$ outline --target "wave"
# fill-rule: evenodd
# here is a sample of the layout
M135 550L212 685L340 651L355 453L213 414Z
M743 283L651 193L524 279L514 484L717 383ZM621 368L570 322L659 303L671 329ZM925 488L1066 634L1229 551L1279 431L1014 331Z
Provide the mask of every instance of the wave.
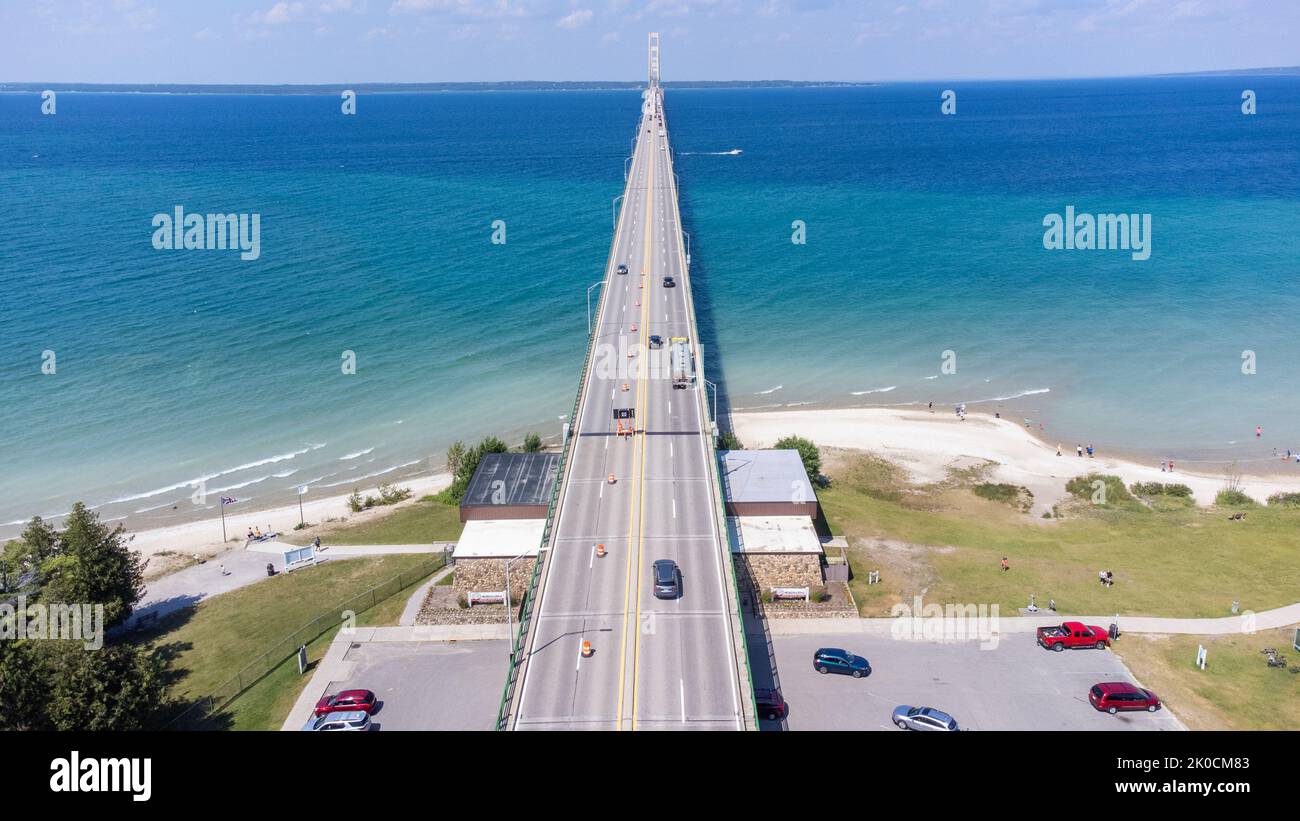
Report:
M322 488L328 488L341 486L355 483L359 481L384 475L400 469L418 464L421 460L417 460L397 465L372 473L355 477L338 482L321 485Z
M784 385L779 385L772 388L765 390L757 392L753 395L766 395L771 394L782 389Z
M940 376L938 374L934 375L925 377L926 380L931 380L936 379Z
M966 401L964 404L974 404L994 402L1009 401L1028 396L1044 394L1050 392L1050 388L1041 388L1022 391L1014 394L983 399L971 400Z
M345 455L338 460L342 461L346 461L358 458L373 452L375 448L373 447L367 449Z
M298 469L294 469L280 473L272 474L273 477L279 479L286 478L298 472Z
M211 488L207 490L208 493L217 494L224 493L229 491L241 489L264 481L273 477L269 474L243 482L217 488Z
M743 154L743 150L738 148L727 151L705 152L682 152L682 156L735 156Z
M879 393L886 393L895 390L897 386L889 386L889 387L860 391L851 392L851 395L858 396Z
M801 401L797 402L786 403L784 407L794 407L810 405L813 403L810 401Z
M219 477L262 466L292 459L309 452L324 447L326 443L308 445L301 449L250 462L212 473L206 474L166 486L135 494L115 498L103 504L117 504L151 498L162 494L193 487Z
M141 514L172 507L178 504L174 501L169 501L162 504L144 508L133 511L136 514Z

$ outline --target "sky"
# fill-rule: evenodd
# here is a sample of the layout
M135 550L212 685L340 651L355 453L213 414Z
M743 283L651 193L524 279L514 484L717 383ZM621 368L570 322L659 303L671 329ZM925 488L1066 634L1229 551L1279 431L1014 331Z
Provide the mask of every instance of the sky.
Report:
M0 0L0 82L203 83L323 83L539 80L636 80L644 78L646 32L660 31L663 80L815 80L886 81L1085 77L1300 65L1300 3L1295 0Z

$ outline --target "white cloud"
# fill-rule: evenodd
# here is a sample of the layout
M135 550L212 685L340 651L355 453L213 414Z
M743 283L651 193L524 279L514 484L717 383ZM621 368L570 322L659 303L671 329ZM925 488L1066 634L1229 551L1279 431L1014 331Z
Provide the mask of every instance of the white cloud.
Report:
M593 16L593 12L589 9L579 9L564 17L559 20L556 25L561 28L572 29L579 28L589 23Z

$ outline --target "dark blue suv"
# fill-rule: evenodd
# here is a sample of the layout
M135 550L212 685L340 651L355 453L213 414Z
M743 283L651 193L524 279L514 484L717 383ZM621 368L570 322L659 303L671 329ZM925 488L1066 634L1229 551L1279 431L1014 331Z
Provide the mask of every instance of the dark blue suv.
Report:
M845 650L836 648L820 648L815 652L813 662L814 669L820 674L835 673L848 674L858 678L871 674L871 668L867 659L853 654Z

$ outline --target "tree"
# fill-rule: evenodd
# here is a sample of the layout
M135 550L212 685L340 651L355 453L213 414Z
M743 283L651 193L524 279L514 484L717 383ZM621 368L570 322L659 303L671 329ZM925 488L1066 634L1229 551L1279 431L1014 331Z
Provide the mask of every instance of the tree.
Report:
M446 454L447 468L449 472L453 477L457 475L466 455L466 447L462 441L458 440L448 448Z
M543 447L543 443L540 435L535 432L530 432L525 437L523 445L523 452L536 453L541 451Z
M813 442L805 438L797 436L788 436L776 442L774 446L777 449L792 449L798 451L805 470L810 481L814 484L820 484L821 476L821 458L819 450Z
M115 645L88 652L78 641L46 642L54 646L48 649L52 671L48 711L48 721L55 730L108 731L136 731L148 728L164 699L166 687L165 662L158 653L134 645Z
M47 709L50 689L49 672L43 654L38 651L38 642L26 640L7 640L0 640L0 730L48 730L53 728L48 719Z
M506 453L509 449L505 442L496 436L488 436L466 451L454 475L452 484L446 491L449 501L458 502L463 498L483 456L490 453Z
M138 553L129 548L121 524L110 530L95 514L78 501L68 516L63 530L57 534L54 552L41 563L39 600L43 603L98 604L104 605L104 627L109 628L125 622L144 593L143 562ZM29 543L29 549L37 548Z
M717 448L720 450L742 450L745 448L734 432L728 430L726 431L721 431L719 435Z

